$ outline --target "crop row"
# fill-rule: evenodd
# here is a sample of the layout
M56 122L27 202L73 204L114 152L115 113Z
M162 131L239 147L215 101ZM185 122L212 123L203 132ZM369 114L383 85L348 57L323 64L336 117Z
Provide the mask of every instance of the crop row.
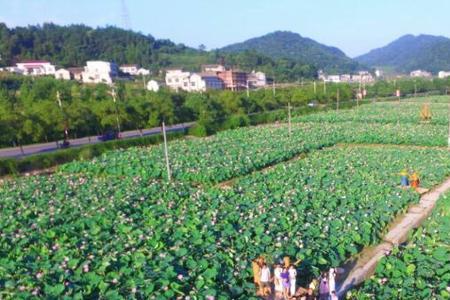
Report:
M380 102L365 105L350 110L330 111L306 115L293 119L297 122L329 122L333 123L342 122L373 123L385 123L418 124L422 122L420 114L423 103L419 102L403 102L399 103L395 102ZM448 104L433 102L430 105L430 109L432 116L430 124L437 125L448 125L449 119L449 111Z
M203 183L217 183L258 170L267 166L287 160L301 153L340 143L365 143L398 144L432 146L447 146L448 126L436 126L428 124L365 123L349 122L341 122L336 124L328 123L313 123L293 124L291 137L285 124L244 128L222 132L214 136L204 139L188 139L169 142L169 153L171 170L174 178L181 181ZM148 147L139 147L112 151L92 160L70 163L60 167L60 171L64 173L77 173L113 176L137 176L156 179L165 178L166 174L163 145Z
M398 188L398 170L407 167L416 169L421 175L423 185L429 187L439 182L450 173L449 152L444 150L409 150L390 148L381 149L351 147L329 149L312 153L306 158L281 164L269 170L240 178L229 191L216 188L200 189L181 183L168 184L137 176L113 177L108 178L59 174L48 177L29 177L5 183L0 189L0 288L2 298L58 297L119 299L123 297L142 299L171 299L189 294L202 298L207 295L216 295L220 299L238 298L250 299L255 291L251 282L251 260L261 254L265 254L271 262L286 254L304 260L300 268L303 280L318 274L319 270L337 265L364 246L377 241L379 234L396 213L419 199L416 193Z
M377 267L376 274L359 289L348 297L354 299L450 299L450 193L440 199L427 223L416 231L407 245L394 249L390 256L383 258Z

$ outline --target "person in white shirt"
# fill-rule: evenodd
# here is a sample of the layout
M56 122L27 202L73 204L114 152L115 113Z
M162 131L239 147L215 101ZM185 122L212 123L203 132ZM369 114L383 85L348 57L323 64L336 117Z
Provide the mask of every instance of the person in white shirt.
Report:
M330 297L332 291L335 291L335 286L336 270L334 268L330 268L329 271L328 286L329 284Z
M290 287L289 285L290 291L290 295L293 296L295 295L296 291L296 280L297 272L294 266L294 265L291 264L288 271L289 275L289 281Z
M260 281L261 295L266 295L267 291L270 291L270 288L271 274L270 270L266 263L263 263L263 265L261 269Z
M278 293L282 293L283 291L282 281L281 277L282 269L280 265L276 265L274 271L274 282L275 292Z
M337 296L335 291L332 291L330 296L330 300L339 300L338 296Z

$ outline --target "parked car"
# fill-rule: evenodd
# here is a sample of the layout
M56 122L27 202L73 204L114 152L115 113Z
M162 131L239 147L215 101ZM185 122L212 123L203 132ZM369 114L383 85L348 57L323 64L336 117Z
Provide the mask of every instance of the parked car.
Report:
M118 133L119 132L113 131L107 131L101 135L96 138L101 141L108 141L113 140L121 138L120 137Z

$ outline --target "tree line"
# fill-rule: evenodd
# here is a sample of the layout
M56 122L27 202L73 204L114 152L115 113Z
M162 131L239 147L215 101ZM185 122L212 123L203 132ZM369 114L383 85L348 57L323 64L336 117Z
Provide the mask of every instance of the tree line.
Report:
M336 103L338 96L340 101L353 100L358 89L358 85L342 84L327 84L324 89L323 83L317 83L315 89L312 83L298 84L285 88L277 88L275 92L271 87L248 92L214 91L195 93L175 92L163 89L156 93L142 89L142 82L120 82L115 85L116 103L112 98L111 87L103 84L91 85L82 84L74 81L62 81L49 77L27 77L2 73L0 77L0 146L4 147L34 143L62 140L64 136L64 127L68 124L70 138L98 135L110 130L116 130L118 116L122 130L142 129L158 126L164 121L169 124L197 121L197 125L192 129L192 133L198 135L208 135L220 130L251 124L250 117L280 109L284 110L289 103L294 107L303 107L312 102L320 104ZM377 97L392 96L398 88L404 93L424 92L438 89L444 94L449 84L449 80L405 80L393 82L381 81L367 87L368 97ZM57 92L60 96L61 107L57 100Z
M93 28L83 25L60 26L50 23L34 26L8 28L5 23L0 23L0 67L12 65L21 60L32 59L47 60L55 64L59 67L67 67L84 66L87 60L101 60L112 61L118 64L137 64L151 70L154 75L163 74L162 70L171 67L181 67L189 71L200 71L201 64L209 64L220 63L226 66L241 69L248 72L255 70L263 71L270 77L275 77L278 82L298 80L302 78L313 78L317 73L317 69L314 65L289 59L274 59L253 51L244 51L237 53L226 53L219 50L205 51L203 47L196 49L164 39L156 39L152 36L111 26L100 28Z

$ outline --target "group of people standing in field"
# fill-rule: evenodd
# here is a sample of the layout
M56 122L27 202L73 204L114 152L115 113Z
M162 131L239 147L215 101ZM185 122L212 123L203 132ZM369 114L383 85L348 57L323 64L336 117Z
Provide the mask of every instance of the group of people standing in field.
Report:
M401 176L401 187L405 189L409 187L411 187L415 189L418 189L419 187L420 181L418 173L414 171L410 172L409 172L405 169L398 174Z
M319 278L312 281L307 288L301 287L297 287L297 274L296 265L301 262L299 261L291 265L289 257L285 257L282 263L273 265L273 273L263 257L258 257L253 263L254 282L257 288L257 295L269 299L282 299L286 300L290 299L307 300L337 300L338 298L335 289L335 282L337 273L336 269L332 268L327 272L323 272Z

